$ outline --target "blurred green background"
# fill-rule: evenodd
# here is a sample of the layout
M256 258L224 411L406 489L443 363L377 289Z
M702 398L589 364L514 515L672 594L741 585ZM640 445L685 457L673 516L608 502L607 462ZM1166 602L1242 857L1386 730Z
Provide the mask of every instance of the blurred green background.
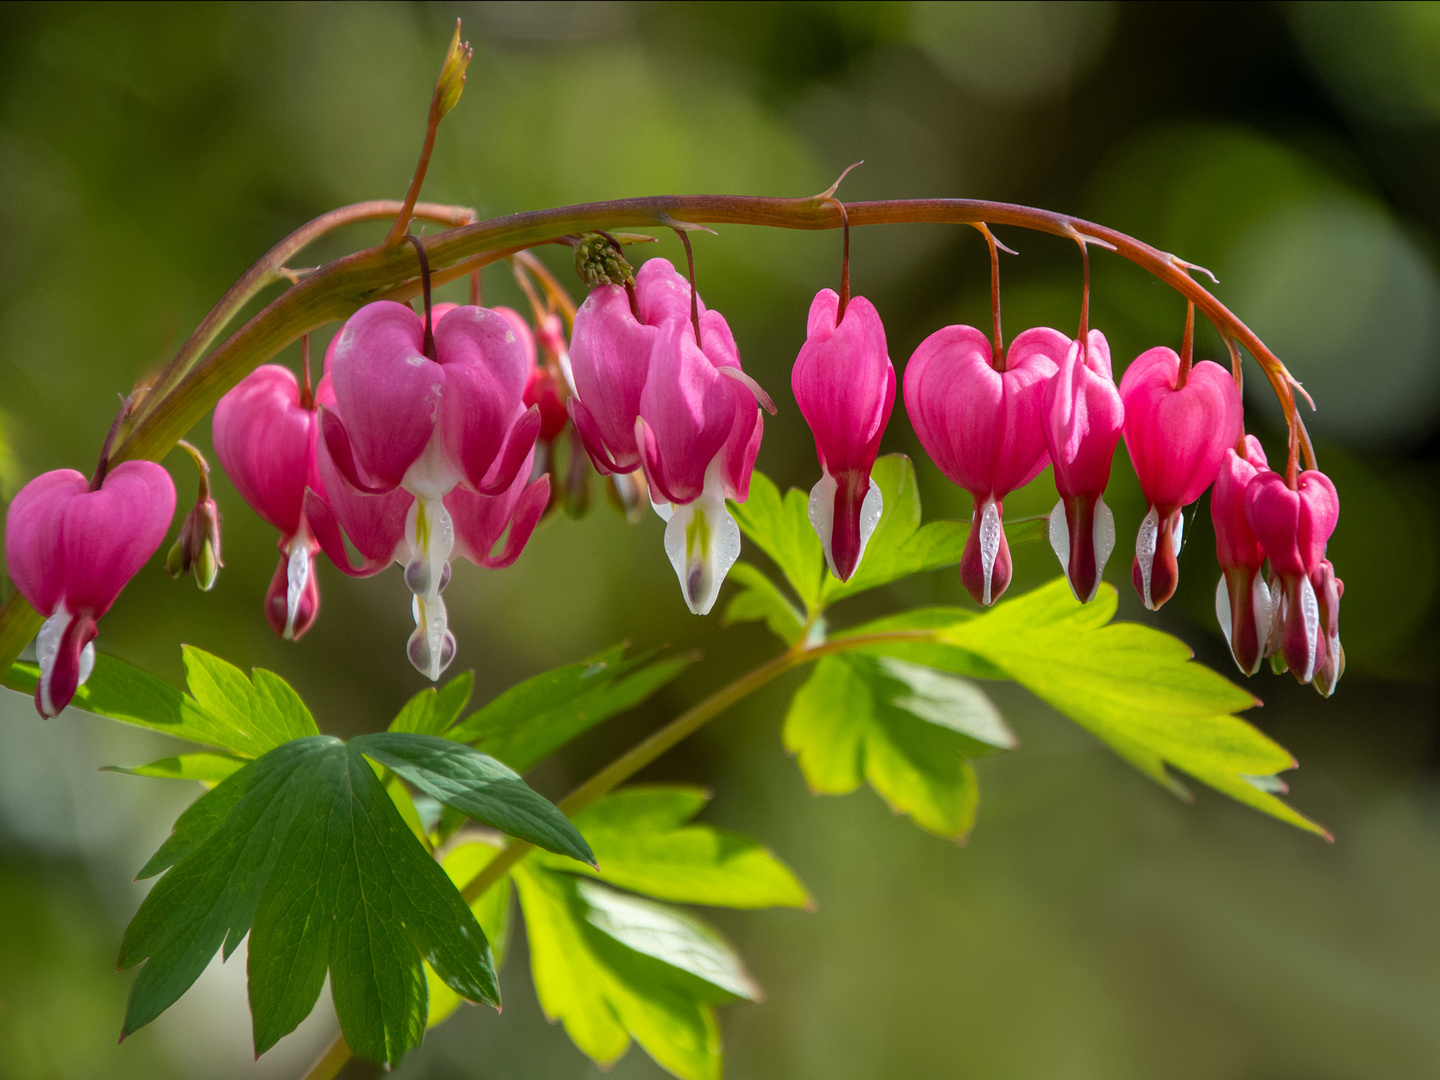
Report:
M628 195L699 192L802 195L822 190L853 160L845 197L970 196L1040 204L1123 228L1216 272L1218 294L1286 359L1320 404L1311 428L1345 510L1329 552L1347 586L1341 625L1350 668L1333 701L1266 673L1249 685L1267 704L1250 717L1298 755L1293 802L1336 832L1332 847L1205 793L1182 805L1022 692L993 687L1023 749L981 764L982 812L969 847L955 848L892 816L871 792L815 800L779 746L778 724L795 681L769 688L645 774L714 786L710 819L758 835L794 866L819 899L818 912L716 913L770 994L766 1004L729 1009L723 1019L730 1077L1273 1080L1391 1080L1440 1076L1440 807L1437 790L1436 542L1440 404L1440 4L650 3L463 4L3 5L0 15L0 496L50 467L90 469L118 397L156 365L254 258L294 226L337 204L404 193L440 56L457 15L476 51L464 100L442 127L425 196L497 213ZM198 789L95 772L164 755L167 741L74 712L42 724L25 698L0 690L0 1078L296 1077L335 1031L327 997L298 1033L252 1063L242 957L214 966L167 1016L116 1047L128 975L112 971L121 930L144 892L129 879ZM618 749L775 649L763 630L686 613L653 517L632 528L600 501L585 521L549 520L510 571L460 569L446 598L478 698L618 640L704 649L709 663L535 771L534 785L556 797ZM212 595L169 580L154 559L103 623L99 647L178 680L182 640L282 674L302 691L326 729L343 734L382 727L421 682L404 659L409 597L395 572L359 584L322 569L323 615L299 646L271 637L259 605L277 558L272 534L222 480L226 567ZM786 388L810 296L838 275L839 236L728 228L695 242L701 291L730 319L748 368L780 401L759 464L782 485L814 483L813 445ZM940 324L987 318L987 262L973 230L919 226L856 232L853 282L883 313L896 366ZM597 1071L538 1013L521 947L504 970L505 1014L466 1008L399 1069L403 1077L587 1078ZM1122 540L1107 575L1122 588L1122 613L1179 634L1213 667L1231 670L1211 609L1216 571L1205 504L1189 532L1178 599L1155 617L1138 610L1124 554L1144 508L1127 465L1111 485ZM1003 229L1006 334L1041 323L1075 332L1080 272L1073 243ZM1109 334L1118 371L1144 347L1179 343L1183 301L1117 258L1096 253L1092 323ZM836 624L912 603L963 601L952 570L838 608ZM928 516L969 516L968 500L920 461ZM1016 590L1055 576L1054 556L1039 544L1016 550ZM1276 412L1252 366L1250 423L1277 456ZM1007 514L1046 513L1056 497L1046 476L1007 502ZM315 259L379 240L378 225L334 237ZM884 445L920 457L898 408ZM497 267L485 278L488 303L520 301ZM659 1075L635 1048L614 1075ZM178 455L169 461L185 503L194 472Z

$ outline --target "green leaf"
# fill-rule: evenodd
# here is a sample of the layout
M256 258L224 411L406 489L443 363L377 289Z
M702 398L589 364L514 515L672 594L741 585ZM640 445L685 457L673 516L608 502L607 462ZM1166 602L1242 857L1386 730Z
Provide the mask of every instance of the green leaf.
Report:
M704 923L667 906L614 892L604 886L547 870L526 859L514 871L529 940L533 978L542 1008L552 1021L561 1021L577 1046L604 1069L621 1058L633 1037L659 1065L683 1080L719 1080L722 1049L712 1007L741 999L759 1000L760 992L729 945Z
M294 690L279 677L263 669L254 669L252 682L240 669L213 655L191 646L181 646L191 698L182 701L182 710L188 714L203 713L216 735L215 744L255 758L289 741L319 733L313 717Z
M112 656L98 653L92 676L76 693L71 706L128 724L158 731L184 740L235 750L240 748L229 745L232 732L226 725L201 710L178 687ZM9 671L7 684L17 690L33 694L39 678L38 665L17 662Z
M101 771L148 777L199 781L209 786L219 783L247 763L244 759L233 755L205 752L197 752L163 759L135 768L127 768L116 766L104 766Z
M729 580L742 588L730 600L723 616L723 622L726 626L749 621L764 621L769 629L788 645L793 646L801 640L805 633L805 618L784 596L776 585L759 569L745 562L737 562L731 569L728 576Z
M623 647L618 647L589 663L571 665L537 676L510 689L446 733L447 739L470 743L522 773L572 739L605 719L636 706L687 668L695 658L690 656L648 663L648 654L622 660Z
M787 750L798 755L802 772L814 793L841 794L853 791L865 779L896 812L908 813L921 827L939 835L963 839L973 826L978 800L977 780L967 758L1014 745L1014 737L980 689L936 670L892 658L847 654L823 657L793 699L782 731Z
M808 495L793 488L782 498L776 486L760 472L753 472L748 498L744 504L732 502L727 504L744 534L767 554L785 576L808 611L820 611L822 576L827 573L822 548L808 517Z
M690 786L644 786L627 787L607 796L576 816L575 822L597 856L598 871L539 854L531 857L553 869L590 874L623 888L665 900L736 908L811 907L813 900L791 871L763 846L738 834L706 825L686 825L709 799L707 792Z
M441 735L456 722L468 704L473 691L474 677L472 672L467 671L450 680L443 689L425 688L409 700L389 726L389 731Z
M516 773L497 760L466 745L438 737L411 733L385 732L353 738L348 747L385 766L422 791L471 818L550 851L587 863L594 863L594 855L576 828L554 805L530 789Z
M968 523L941 520L921 527L921 506L913 465L907 455L893 454L877 459L871 475L883 495L881 518L867 544L861 562L848 583L826 573L822 595L827 604L914 574L958 563L969 533Z
M227 956L249 932L248 979L255 1050L261 1054L309 1014L329 970L333 998L346 1042L359 1057L396 1062L422 1038L428 1008L422 957L454 992L471 1000L498 1004L498 989L485 935L444 871L411 834L364 755L330 736L309 736L284 744L234 773L183 814L172 837L141 874L171 867L150 892L126 931L119 961L122 968L146 961L132 987L123 1032L126 1036L153 1020L190 987L221 946Z
M506 875L469 906L491 944L494 966L497 972L504 966L511 929L511 879ZM442 866L457 889L462 890L503 850L488 842L476 840L458 844L443 857ZM427 1027L433 1027L445 1020L464 1000L449 987L427 964L425 968L429 991L429 1007Z
M943 632L947 641L988 659L1035 694L1095 734L1143 772L1180 794L1185 792L1167 773L1167 764L1241 802L1304 829L1326 835L1325 830L1275 797L1276 774L1297 764L1287 751L1232 713L1257 705L1252 695L1190 658L1194 655L1182 641L1147 626L1110 622L1118 606L1115 588L1105 584L1093 602L1081 606L1062 577L1044 587L996 606L991 612Z
M854 647L854 653L877 656L889 656L971 678L1009 679L1004 671L975 653L935 641L915 641L893 640ZM917 630L934 631L948 628L956 624L976 617L975 613L966 609L949 607L917 608L882 618L833 634L832 641L841 642L858 637L891 632Z

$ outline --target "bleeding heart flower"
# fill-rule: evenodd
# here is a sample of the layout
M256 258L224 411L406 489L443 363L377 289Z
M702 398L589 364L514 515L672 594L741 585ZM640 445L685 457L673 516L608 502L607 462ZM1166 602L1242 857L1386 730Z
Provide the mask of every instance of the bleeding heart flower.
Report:
M883 325L873 305L863 297L850 298L843 318L837 323L839 296L828 288L816 294L809 313L806 344L801 348L792 372L792 389L801 411L814 435L822 476L810 493L810 520L820 538L831 573L844 582L851 578L883 511L881 491L870 476L894 402L897 381L887 350Z
M744 503L764 429L756 397L774 411L767 395L741 370L738 351L725 319L716 311L704 311L700 317L701 347L691 321L674 319L659 328L635 426L652 504L667 524L664 546L679 579L688 605L695 614L707 614L740 550L740 530L724 504L727 498Z
M1320 629L1325 641L1325 655L1313 673L1312 684L1323 697L1331 696L1345 668L1345 656L1338 632L1338 617L1339 603L1344 591L1344 582L1335 576L1332 564L1326 559L1309 577L1317 599Z
M110 468L96 490L82 474L68 469L45 473L23 487L8 507L5 543L6 563L15 586L36 611L47 617L36 644L41 674L34 701L42 717L58 716L93 669L96 625L126 585L162 543L175 509L176 495L168 472L150 461L128 461Z
M501 497L526 484L541 420L539 409L523 405L526 378L534 363L534 345L527 329L502 313L472 306L453 307L436 322L423 320L406 306L382 300L359 309L336 337L328 373L336 407L321 409L322 473L339 522L326 521L322 547L348 573L374 572L402 553L405 557L405 581L413 594L416 628L408 649L412 664L435 680L453 656L454 640L440 593L449 579L449 559L456 542L455 523L444 500L459 486L478 496ZM333 543L342 522L365 560L353 568ZM397 537L393 527L403 506L403 532ZM361 494L382 498L380 504L357 501ZM343 486L325 475L327 466Z
M1262 446L1252 434L1243 440L1243 455L1233 449L1227 450L1215 480L1210 499L1210 510L1216 536L1217 558L1223 574L1216 587L1216 615L1238 667L1247 675L1254 675L1262 661L1273 618L1273 603L1262 572L1265 554L1245 516L1246 489L1258 474L1270 472Z
M1300 473L1295 491L1290 489L1281 475L1270 471L1258 474L1245 489L1245 518L1282 583L1277 616L1281 622L1280 648L1285 662L1301 683L1309 683L1326 660L1326 640L1333 628L1322 625L1319 591L1327 591L1334 580L1333 567L1317 592L1313 578L1322 570L1327 542L1338 522L1339 502L1333 483L1323 474L1313 470ZM1334 636L1338 646L1338 585L1326 616L1335 618Z
M279 365L263 365L247 376L218 402L211 430L219 462L247 503L264 519L280 531L281 560L265 597L265 615L273 631L285 640L299 640L313 624L319 612L319 592L313 563L318 547L304 509L307 487L324 499L326 488L315 467L320 422L315 400L308 400L291 371Z
M641 463L640 449L636 441L635 422L640 413L640 401L660 327L667 322L688 320L690 313L690 285L667 260L658 258L647 261L635 275L634 305L626 288L614 284L595 287L576 313L569 356L575 394L568 403L571 415L597 470L605 474L633 472ZM704 312L703 303L697 298L698 311Z
M1104 568L1115 545L1114 517L1102 496L1108 484L1115 448L1121 436L1125 409L1113 380L1108 343L1100 331L1090 330L1084 343L1072 341L1045 393L1045 438L1060 498L1050 516L1049 538L1077 598L1086 603L1096 596Z
M1004 592L1011 578L1011 562L1002 522L1003 497L1033 480L1048 463L1044 415L1046 383L1054 376L1071 343L1066 336L1050 328L1034 328L1021 333L1010 346L1004 371L994 369L990 341L977 328L953 324L930 335L917 349L905 370L903 391L906 408L922 445L945 475L972 495L975 505L972 526L960 566L962 580L976 602L989 606Z
M1124 438L1149 509L1139 531L1132 575L1138 593L1149 609L1157 609L1172 597L1178 584L1178 553L1182 544L1183 508L1196 500L1214 480L1227 450L1238 442L1243 431L1243 410L1240 392L1227 370L1207 360L1195 363L1180 386L1180 356L1167 347L1156 347L1141 354L1125 372L1120 389L1125 411Z

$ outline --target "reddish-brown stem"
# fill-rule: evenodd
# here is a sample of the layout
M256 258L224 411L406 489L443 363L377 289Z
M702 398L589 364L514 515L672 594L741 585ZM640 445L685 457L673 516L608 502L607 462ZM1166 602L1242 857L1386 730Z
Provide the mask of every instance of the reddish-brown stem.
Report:
M702 349L700 325L698 310L698 295L695 278L693 251L691 244L685 231L677 228L676 232L685 250L690 288L691 318L697 347Z
M1002 324L1000 300L998 246L993 234L983 222L975 225L985 238L989 250L991 266L991 296L993 323L993 347L991 363L995 370L1004 373L1006 366L1002 330Z
M1193 349L1195 304L1191 301L1187 301L1187 310L1178 367L1175 390L1183 389L1187 382L1193 363Z
M437 360L432 321L432 288L430 268L424 246L417 237L409 234L406 238L414 248L419 262L423 301L423 312L424 326L422 347L425 356L432 361Z
M470 46L460 42L460 23L457 18L455 30L432 95L427 121L426 132L421 151L409 188L384 243L386 247L397 246L404 241L427 172L440 122L458 100L471 53Z
M89 484L89 490L93 492L99 490L108 472L112 450L121 426L130 411L132 399L127 397L112 423L103 442L98 461ZM8 668L8 661L4 666Z
M302 367L302 380L300 390L300 406L307 410L313 410L315 406L312 382L310 333L305 333L301 339Z
M842 264L836 320L836 327L842 322L850 297L850 231L848 217L844 203L836 199L831 199L840 211L842 218L843 241L842 248Z
M471 306L482 306L482 288L481 273L479 269L471 271L469 278L469 302Z
M243 376L310 331L344 318L374 299L408 300L422 291L408 253L382 246L360 251L316 269L278 296L200 361L199 357L218 333L262 287L285 278L277 272L299 248L339 224L395 215L400 204L380 201L340 209L315 220L272 249L221 299L123 425L110 461L163 456ZM820 197L791 199L742 196L699 195L644 197L519 213L473 224L473 212L461 208L416 206L414 215L459 226L424 239L436 286L530 247L583 233L640 228L736 224L804 230L838 229L845 223L837 209ZM1277 396L1292 434L1292 453L1299 447L1293 376L1257 335L1190 275L1188 263L1115 230L1071 216L1030 207L979 200L913 199L846 203L846 217L852 226L923 223L1013 226L1098 243L1146 270L1193 302L1224 336L1233 337L1259 364ZM0 671L4 671L39 626L41 617L16 593L0 612Z

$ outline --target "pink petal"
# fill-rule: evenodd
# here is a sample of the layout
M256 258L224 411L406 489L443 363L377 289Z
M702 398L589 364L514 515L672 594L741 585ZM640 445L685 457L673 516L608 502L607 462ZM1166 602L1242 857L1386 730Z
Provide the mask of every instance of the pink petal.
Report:
M480 488L505 446L512 425L525 412L522 401L527 375L533 364L533 338L522 339L511 319L484 308L465 306L448 313L435 330L436 350L447 379L440 409L444 447L446 455L473 487Z
M288 369L275 365L263 365L247 376L217 403L212 427L215 452L223 468L246 502L264 519L289 537L298 531L305 487L312 477L314 448L318 430L317 413L301 407L298 382Z
M576 314L570 356L577 394L593 422L580 429L593 459L613 461L615 473L632 471L639 463L639 451L634 439L635 422L658 330L634 319L625 290L619 286L603 286L593 289Z
M792 389L801 410L814 435L820 464L834 475L857 470L869 475L894 402L895 374L888 356L883 325L873 305L862 296L851 299L840 327L834 324L839 296L827 288L817 294L811 306L807 339L792 370Z

